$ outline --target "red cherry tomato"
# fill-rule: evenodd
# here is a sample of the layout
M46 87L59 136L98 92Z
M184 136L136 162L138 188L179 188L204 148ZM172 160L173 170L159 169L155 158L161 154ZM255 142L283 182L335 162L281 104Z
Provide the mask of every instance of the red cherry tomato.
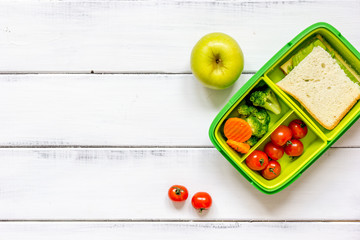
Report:
M270 163L267 166L261 173L263 177L269 180L273 179L279 176L281 172L281 168L280 164L276 161L273 160L268 162Z
M292 132L290 128L284 125L280 125L271 135L271 141L275 144L279 146L282 146L288 141L292 138Z
M291 123L287 126L291 129L293 136L293 138L298 139L304 138L307 135L308 129L305 123L299 119L297 119L290 122Z
M211 207L212 203L212 199L210 195L208 193L204 192L199 192L195 194L194 195L192 199L192 205L193 207L201 212L204 210L208 209Z
M169 189L168 194L169 198L173 201L183 201L187 199L188 197L188 189L187 191L186 187L179 185L174 185Z
M292 139L286 143L285 149L285 153L290 156L299 156L303 153L304 147L301 141L297 139Z
M268 156L263 152L259 150L254 150L246 159L246 163L249 168L255 171L259 171L264 169L267 166L268 162Z
M284 151L283 147L275 145L273 142L269 142L265 145L264 150L265 152L268 156L270 158L273 160L277 160L281 158L283 156L284 152Z

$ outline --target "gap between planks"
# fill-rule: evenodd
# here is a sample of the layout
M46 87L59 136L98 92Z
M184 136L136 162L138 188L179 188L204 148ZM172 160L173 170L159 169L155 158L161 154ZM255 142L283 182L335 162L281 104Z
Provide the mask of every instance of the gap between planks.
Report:
M346 223L360 223L360 220L355 219L353 220L334 220L336 219L324 220L319 219L311 220L250 220L252 219L246 220L238 220L234 219L222 220L210 220L212 219L204 220L192 220L178 219L180 220L172 219L113 219L109 220L103 219L95 219L91 220L85 219L86 220L78 219L71 220L65 219L52 220L48 219L39 219L29 220L14 219L10 220L0 220L0 223L7 222L29 222L34 223L38 222L69 223L76 223L80 222L87 223L87 222L92 223L108 222L115 223L117 222L122 223L126 222L133 223L140 223L147 222L151 223L155 222L164 223L172 223L176 222L187 223L197 222L202 223L237 223L235 222L244 223L303 223Z
M0 75L31 75L52 74L63 74L84 75L88 74L93 75L93 74L106 75L106 74L113 75L117 74L118 75L190 75L193 73L191 72L161 72L153 71L155 72L149 71L130 72L122 71L98 71L90 70L88 71L23 71L25 72L19 71L2 71L1 70ZM255 71L243 71L242 74L254 74L257 72Z
M123 149L216 149L215 147L211 146L172 146L142 145L133 146L121 145L19 145L9 146L3 145L5 146L0 146L0 149L18 149L16 148L25 149L38 149L42 148L49 149L108 149L118 149L116 148ZM329 148L338 149L355 149L360 148L359 146L332 146Z

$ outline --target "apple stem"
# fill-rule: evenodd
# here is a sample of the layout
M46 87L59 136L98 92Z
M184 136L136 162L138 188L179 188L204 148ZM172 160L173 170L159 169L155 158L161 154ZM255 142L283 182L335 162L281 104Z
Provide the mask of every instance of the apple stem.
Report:
M221 59L216 59L216 63L219 64L221 61Z

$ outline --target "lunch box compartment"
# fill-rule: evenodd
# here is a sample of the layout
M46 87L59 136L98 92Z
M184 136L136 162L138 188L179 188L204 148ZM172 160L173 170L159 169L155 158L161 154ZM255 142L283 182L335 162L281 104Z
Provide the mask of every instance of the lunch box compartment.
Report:
M268 132L252 147L248 153L244 154L239 153L234 150L226 143L227 139L224 135L223 130L224 125L227 119L233 117L239 117L237 110L239 106L245 103L245 98L254 91L255 91L260 87L258 86L264 87L269 86L265 79L261 78L234 104L233 103L233 107L229 109L228 113L224 115L221 121L219 122L218 127L215 132L215 136L217 140L222 148L235 162L235 163L239 164L254 150L261 144L262 140L266 138L283 120L293 112L287 103L281 97L277 96L279 102L281 106L281 114L276 115L269 111L267 111L270 116L270 120Z
M347 47L348 46L337 37L342 35L340 33L336 34L324 28L318 28L306 35L306 36L291 47L289 51L280 58L269 70L265 72L265 77L273 82L279 94L284 95L287 100L292 104L300 111L304 114L304 115L329 141L335 138L339 133L355 116L359 112L360 108L360 102L357 102L338 124L334 129L328 130L320 125L301 104L294 98L277 87L276 83L283 79L286 76L280 68L287 61L295 54L301 49L308 45L316 39L316 36L320 36L320 38L325 40L325 45L329 45L333 49L352 67L353 71L359 73L360 63L360 59ZM359 84L360 84L358 81L353 81Z
M260 172L254 171L248 168L245 161L242 162L242 167L249 176L256 181L253 182L266 191L275 191L285 184L289 182L304 170L308 165L312 163L314 156L324 148L326 147L327 141L317 132L313 126L309 125L306 119L303 118L294 112L293 111L290 115L277 125L284 125L288 126L291 121L296 119L300 119L305 122L308 126L308 132L306 136L302 139L300 139L304 146L304 151L302 155L294 158L289 156L284 153L283 157L277 161L281 164L281 171L280 175L276 178L271 180L266 179L261 176ZM266 144L272 140L270 138L271 132L262 142L256 149L263 151Z

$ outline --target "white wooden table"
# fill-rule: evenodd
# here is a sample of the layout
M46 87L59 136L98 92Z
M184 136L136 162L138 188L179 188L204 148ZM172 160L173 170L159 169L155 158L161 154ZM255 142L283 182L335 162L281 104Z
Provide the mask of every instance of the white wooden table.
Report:
M360 239L360 122L356 123L344 136L293 184L276 195L265 195L254 188L213 147L208 137L208 129L214 117L236 91L277 51L303 29L316 22L323 21L333 24L359 51L360 47L360 1L269 1L261 0L187 1L109 1L88 0L74 1L0 1L0 239L217 239ZM237 83L230 89L219 91L205 89L194 78L189 69L189 55L194 44L205 34L214 31L224 32L235 38L243 49L246 61L244 71ZM167 190L173 184L182 184L188 187L191 195L198 191L207 191L212 195L214 202L212 209L202 216L192 209L189 199L183 206L175 206L167 199Z

